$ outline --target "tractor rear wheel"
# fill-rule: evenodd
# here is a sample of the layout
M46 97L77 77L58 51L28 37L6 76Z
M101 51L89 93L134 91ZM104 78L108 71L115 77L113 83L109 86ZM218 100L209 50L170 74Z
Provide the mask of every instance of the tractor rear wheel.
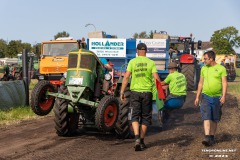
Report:
M78 120L79 116L76 112L72 113L69 113L68 110L68 103L67 101L63 99L57 98L56 101L56 105L54 109L55 119L54 118L56 132L58 136L71 136L77 133L78 125Z
M126 98L124 102L120 102L120 104L119 115L118 120L116 124L115 132L117 133L118 137L124 139L129 138L133 138L134 136L133 129L128 119L128 115L130 111L130 97L131 93L129 89L130 88L126 89L125 94L124 92L125 98Z
M182 68L181 70L182 74L184 74L186 78L187 82L187 91L193 91L197 89L199 78L200 78L198 74L201 72L198 72L198 70L197 65L193 64L182 64Z
M40 116L43 116L48 114L52 109L54 105L55 99L55 97L47 95L46 94L47 91L52 92L56 92L56 88L50 82L46 81L39 81L35 86L32 91L31 96L31 107L34 113Z
M115 126L116 122L118 118L119 109L119 105L118 101L115 97L111 96L106 96L102 98L98 105L97 110L96 108L95 119L95 123L98 129L105 132L110 132Z

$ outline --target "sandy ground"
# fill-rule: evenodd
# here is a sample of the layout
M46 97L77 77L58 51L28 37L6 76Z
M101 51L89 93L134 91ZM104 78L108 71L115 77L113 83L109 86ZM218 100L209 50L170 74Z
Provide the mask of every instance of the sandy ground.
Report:
M199 109L193 106L195 95L193 92L189 92L187 96L187 100L184 106L180 109L172 113L163 130L161 131L156 117L154 117L154 123L149 129L145 142L148 147L146 150L139 152L135 152L133 146L134 143L132 139L121 140L116 138L116 136L112 134L105 134L98 132L90 132L78 134L77 136L71 137L58 137L55 132L54 125L53 116L48 116L41 118L21 122L17 124L9 125L0 127L0 160L5 159L40 160L49 160L56 159L67 160L74 159L83 160L88 159L92 160L97 159L110 160L139 160L147 159L150 160L176 160L215 159L230 159L235 160L240 159L240 110L238 105L237 98L232 95L227 95L227 101L223 108L223 115L216 136L216 145L206 148L200 143L203 139L203 128Z

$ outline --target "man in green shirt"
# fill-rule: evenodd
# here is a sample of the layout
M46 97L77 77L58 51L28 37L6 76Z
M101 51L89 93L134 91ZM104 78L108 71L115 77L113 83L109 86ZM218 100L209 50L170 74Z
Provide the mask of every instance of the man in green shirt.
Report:
M186 87L187 85L186 78L183 74L178 72L177 69L178 67L176 62L170 62L168 66L169 74L165 79L165 80L160 83L163 85L169 84L169 89L170 93L171 94L167 95L166 100L164 104L164 108L160 110L159 111L159 117L161 117L161 123L163 123L168 119L170 112L174 109L178 109L180 107L182 107L185 101L186 97ZM176 98L177 99L179 103L177 105L179 106L171 106L171 108L166 104L168 104L167 101L174 98ZM173 108L175 107L179 107L177 108Z
M219 122L221 118L221 108L224 103L225 103L227 87L226 68L221 65L216 63L215 59L216 55L213 51L208 51L204 53L204 59L206 66L202 67L201 71L200 80L198 85L198 89L195 101L195 106L199 106L199 99L201 92L202 94L201 96L202 100L200 105L200 109L202 117L204 128L205 134L205 138L202 142L202 144L206 146L210 146L214 144L215 142L214 136L216 132L217 126L217 122Z
M121 96L120 97L123 102L125 99L124 92L129 80L131 75L131 82L130 87L131 93L130 102L132 109L133 107L131 118L133 128L135 137L135 151L140 151L147 147L144 143L144 138L148 127L151 123L152 115L152 96L153 78L154 76L154 81L160 81L156 67L155 62L146 57L147 47L144 43L139 43L137 46L137 51L138 57L131 59L129 63L125 74L122 82L121 93L120 91ZM140 119L141 124L138 123ZM141 128L141 132L140 129L138 129Z
M170 94L167 96L166 100L167 100L173 97L183 97L185 100L186 94L186 84L187 86L186 78L183 74L178 72L177 69L178 67L176 62L172 62L168 64L169 74L165 79L165 80L160 83L163 85L169 84L169 88Z

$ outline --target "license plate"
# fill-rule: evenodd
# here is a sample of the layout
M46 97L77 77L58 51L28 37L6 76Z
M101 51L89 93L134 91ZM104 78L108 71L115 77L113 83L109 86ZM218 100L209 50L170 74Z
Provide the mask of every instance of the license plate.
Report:
M70 78L69 80L69 84L76 85L82 85L83 81L83 78Z

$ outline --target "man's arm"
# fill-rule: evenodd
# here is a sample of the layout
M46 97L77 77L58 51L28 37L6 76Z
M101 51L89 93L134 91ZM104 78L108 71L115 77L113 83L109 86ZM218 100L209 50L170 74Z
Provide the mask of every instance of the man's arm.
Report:
M127 86L129 79L131 75L131 72L127 71L126 72L124 75L124 77L122 83L120 94L120 99L123 101L125 97L124 98L124 93L125 89Z
M198 88L196 96L195 103L194 101L195 106L198 106L199 101L199 97L202 91L203 81L204 83L204 79L201 75L200 77L199 84L198 83Z
M107 70L111 72L112 70L112 66L108 64L105 64L104 66Z
M164 81L162 81L161 84L162 86L168 84Z
M222 96L220 100L221 104L224 104L225 102L227 90L227 77L225 76L223 77L222 78Z
M157 72L155 72L153 73L152 74L154 78L155 84L156 86L156 78L160 83L161 81Z

